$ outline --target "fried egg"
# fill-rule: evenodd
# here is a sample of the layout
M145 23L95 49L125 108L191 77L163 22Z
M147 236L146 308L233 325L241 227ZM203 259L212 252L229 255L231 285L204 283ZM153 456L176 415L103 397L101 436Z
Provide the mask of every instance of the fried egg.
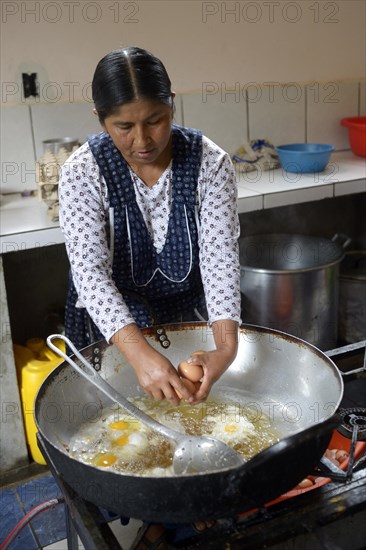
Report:
M119 408L104 409L102 416L98 420L81 425L70 441L69 445L71 457L96 467L122 473L161 477L174 475L173 464L174 445L168 439L153 431ZM244 410L239 403L228 400L207 400L203 405L193 406L182 402L178 407L165 400L158 402L146 397L140 397L133 400L133 404L163 424L180 432L192 435L210 435L233 447L246 461L278 439L277 433L268 418L264 416L251 421L243 414Z
M255 435L256 430L254 425L246 418L240 414L228 414L222 415L220 415L207 417L207 421L212 427L211 435L227 444L232 446L243 442L243 438Z
M114 412L96 422L85 424L82 428L70 441L70 450L73 456L103 468L112 466L121 461L125 463L136 459L145 452L149 444L146 427L130 416L119 414L116 419L116 412Z

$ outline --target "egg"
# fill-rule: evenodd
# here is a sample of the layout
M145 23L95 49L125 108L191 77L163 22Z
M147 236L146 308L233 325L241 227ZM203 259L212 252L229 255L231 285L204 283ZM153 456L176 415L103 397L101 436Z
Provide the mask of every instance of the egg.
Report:
M213 427L211 435L218 438L225 443L233 445L242 442L243 437L249 436L255 434L255 426L247 419L243 415L229 414L222 416L211 416L207 419Z
M112 430L126 430L129 428L129 424L127 421L123 420L118 420L120 421L115 421L110 423L109 426Z
M124 418L125 419L115 421L108 423L108 427L113 430L121 431L125 431L132 432L140 430L142 427L141 423L135 419L131 418L128 419Z
M341 465L340 464L336 457L337 450L335 449L327 449L324 454L324 456L330 460L331 462L337 466Z
M308 478L305 478L297 485L295 489L305 489L313 486L314 485L313 481Z
M150 477L170 477L174 476L174 470L172 465L171 467L167 467L163 468L159 467L155 467L147 470L146 473Z
M149 441L146 435L138 432L133 432L127 439L125 445L119 446L117 451L116 449L116 454L118 454L118 458L126 464L135 462L145 455L148 450L149 445Z
M345 460L349 458L349 455L347 451L343 450L337 450L336 453L336 460L337 460L341 463L345 461Z
M133 435L142 432L146 432L147 428L129 414L119 410L114 410L111 414L109 409L106 414L96 422L84 424L78 432L69 440L70 451L74 457L78 458L88 463L91 463L104 468L116 468L122 455L129 456L136 453L136 447ZM147 439L145 437L143 449L147 448Z
M106 470L118 472L127 472L140 475L174 476L172 463L173 451L171 444L158 434L152 431L120 408L104 409L100 418L95 422L89 422L81 425L69 442L70 453L72 457L85 463ZM204 412L201 407L192 407L189 402L174 406L167 400L158 402L147 397L137 397L131 402L142 410L167 426L183 433L191 433L195 435L211 435L244 453L248 453L248 458L252 457L253 445L258 433L256 424L252 424L242 413L236 402L216 400L206 402ZM193 382L185 378L181 378L182 382L188 389L191 394L196 393L200 386L200 382ZM255 452L262 450L263 441L258 447ZM274 434L270 433L271 439L269 443L273 440Z
M112 465L116 462L117 458L118 457L114 454L110 453L109 453L97 455L94 459L96 465L102 467L107 467Z
M200 386L200 383L198 382L195 383L190 380L186 378L181 378L181 381L185 386L190 393L193 394L197 392ZM180 400L182 397L181 393L177 390L175 390Z
M181 361L178 367L178 372L182 378L185 378L193 382L198 382L202 379L203 375L203 370L201 366L191 364L186 361Z
M148 439L146 435L142 433L138 432L135 432L130 435L129 442L130 444L136 446L137 448L138 446L140 451L143 450L145 451L148 445Z
M129 441L129 436L127 435L122 435L116 439L114 443L118 446L121 447L125 446Z

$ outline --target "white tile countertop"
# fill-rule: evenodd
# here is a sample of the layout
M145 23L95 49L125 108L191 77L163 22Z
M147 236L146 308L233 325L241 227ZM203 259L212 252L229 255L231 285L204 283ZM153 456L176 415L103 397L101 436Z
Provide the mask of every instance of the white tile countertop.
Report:
M270 171L241 173L237 174L239 197L239 213L313 201L357 193L366 192L366 158L356 156L350 151L332 153L328 166L323 172L310 174L298 174L287 172L280 168Z
M286 172L281 168L271 171L242 173L237 176L239 199L239 213L247 212L341 196L364 192L366 191L366 159L362 157L357 157L350 151L333 153L326 169L320 173L300 175ZM62 243L64 239L57 222L50 221L47 212L47 207L37 196L23 197L19 194L1 195L0 212L0 250L1 254Z
M58 222L53 222L49 219L47 211L47 205L36 196L32 196L24 197L19 194L7 194L0 197L0 248L1 254L46 246L65 242L59 226Z

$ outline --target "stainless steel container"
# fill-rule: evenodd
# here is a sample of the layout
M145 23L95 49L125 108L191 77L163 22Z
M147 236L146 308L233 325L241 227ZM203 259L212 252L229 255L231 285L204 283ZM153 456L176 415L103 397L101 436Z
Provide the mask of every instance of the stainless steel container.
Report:
M354 250L346 253L345 257L340 266L340 281L338 333L340 340L349 343L354 343L366 339L366 250Z
M339 265L344 256L343 246L337 242L323 238L310 236L285 234L268 234L243 238L239 240L240 252L242 307L242 322L265 326L286 332L308 341L323 350L333 349L337 343L338 323Z

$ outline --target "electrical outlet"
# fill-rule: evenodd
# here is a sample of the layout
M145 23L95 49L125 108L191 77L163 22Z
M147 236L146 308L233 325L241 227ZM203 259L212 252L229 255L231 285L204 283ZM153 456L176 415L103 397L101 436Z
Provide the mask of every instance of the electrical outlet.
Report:
M22 77L23 89L24 98L33 97L37 97L39 96L38 85L38 77L37 73L22 73Z

